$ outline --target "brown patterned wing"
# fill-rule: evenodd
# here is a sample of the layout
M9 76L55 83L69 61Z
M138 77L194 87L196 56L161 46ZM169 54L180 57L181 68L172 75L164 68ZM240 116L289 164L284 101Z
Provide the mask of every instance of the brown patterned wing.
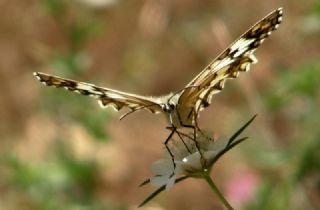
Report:
M253 53L267 37L269 37L273 31L277 29L282 20L283 12L282 8L279 8L271 13L254 25L238 39L233 43L215 59L201 72L189 83L181 94L178 103L182 120L183 121L190 121L190 119L195 120L202 109L210 105L212 96L222 90L227 79L235 78L238 77L239 73L249 71L251 64L258 62Z
M111 89L99 87L92 84L85 83L59 77L39 72L34 72L34 76L36 76L38 80L47 86L51 86L59 88L64 88L67 90L75 92L84 95L90 96L96 98L101 106L104 107L112 106L116 110L118 111L124 107L128 107L132 111L143 109L147 109L153 113L160 113L162 110L159 102L158 104L159 98L145 97L133 94L118 91Z

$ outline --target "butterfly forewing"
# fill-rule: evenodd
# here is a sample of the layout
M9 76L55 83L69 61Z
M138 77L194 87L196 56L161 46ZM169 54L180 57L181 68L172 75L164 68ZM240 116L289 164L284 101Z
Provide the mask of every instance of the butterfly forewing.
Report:
M39 81L48 86L53 86L59 88L64 88L67 90L79 93L79 94L86 95L96 98L99 102L102 107L111 106L117 110L124 108L122 107L129 107L132 111L142 109L146 109L154 113L158 113L162 111L160 104L157 99L158 98L146 97L137 95L118 91L112 89L99 87L91 84L63 78L39 72L35 72L34 74L38 79Z
M270 35L272 31L276 30L281 22L283 13L282 8L279 8L268 15L253 26L238 39L233 43L215 59L201 72L189 83L181 94L178 103L181 109L180 113L182 117L182 121L191 121L188 118L196 119L199 112L204 108L210 105L212 96L220 91L224 88L225 80L238 77L239 73L243 71L247 71L250 69L251 65L257 62L257 60L253 53L260 44Z

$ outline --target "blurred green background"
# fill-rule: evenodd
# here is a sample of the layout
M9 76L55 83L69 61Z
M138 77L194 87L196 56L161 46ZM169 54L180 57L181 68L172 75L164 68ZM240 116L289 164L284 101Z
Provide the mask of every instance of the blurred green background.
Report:
M231 203L237 209L281 210L320 209L320 89L320 2L316 0L225 1L221 0L144 0L140 1L110 0L0 0L0 31L0 209L11 210L53 210L57 209L76 210L133 210L155 188L151 186L142 188L137 187L144 179L151 176L148 166L162 156L162 142L168 134L165 118L141 111L119 122L119 114L110 109L102 110L94 100L65 91L45 87L38 83L32 75L32 71L41 71L144 95L160 95L179 89L185 85L208 63L251 25L279 6L284 7L284 21L279 28L257 51L258 64L254 65L250 73L242 74L239 79L228 82L224 91L214 97L212 105L201 113L199 122L201 127L215 132L216 136L227 137L257 112L258 117L246 132L250 139L233 150L219 161L212 173L213 178ZM149 210L181 210L224 209L203 181L190 179L176 186L169 192L165 192L143 208Z

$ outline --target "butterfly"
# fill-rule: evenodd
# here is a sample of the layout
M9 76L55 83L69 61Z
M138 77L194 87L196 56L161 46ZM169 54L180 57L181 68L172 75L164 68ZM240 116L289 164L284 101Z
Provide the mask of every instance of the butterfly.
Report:
M225 83L228 79L237 78L240 72L248 72L252 64L256 64L257 60L254 54L255 51L265 39L271 35L272 31L276 30L282 21L283 13L282 7L273 11L254 25L234 42L207 66L188 84L182 89L170 94L158 97L148 97L120 91L112 89L101 87L91 84L63 78L39 72L34 72L34 76L41 82L46 85L65 89L71 91L96 98L102 107L106 107L111 106L118 111L125 107L131 109L125 116L136 111L144 109L148 110L156 114L163 113L169 121L171 128L177 129L182 127L193 128L197 127L197 120L200 111L209 106L213 95L220 92L224 87ZM172 136L172 132L166 141Z

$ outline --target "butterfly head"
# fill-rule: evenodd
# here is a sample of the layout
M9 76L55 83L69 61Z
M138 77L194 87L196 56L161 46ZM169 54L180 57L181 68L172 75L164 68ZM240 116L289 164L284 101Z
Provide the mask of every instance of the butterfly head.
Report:
M177 104L177 100L174 94L170 93L172 94L169 94L159 98L158 104L160 105L162 110L167 113L171 113L172 111L176 109Z
M173 103L169 101L166 103L161 104L161 108L162 108L164 112L170 113L174 110L176 109L176 104Z

